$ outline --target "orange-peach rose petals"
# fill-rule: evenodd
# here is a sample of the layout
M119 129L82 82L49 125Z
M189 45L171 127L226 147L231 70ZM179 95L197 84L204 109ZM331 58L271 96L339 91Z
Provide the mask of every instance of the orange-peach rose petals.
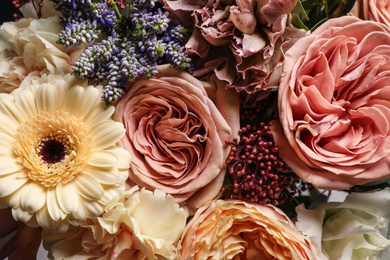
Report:
M281 260L288 259L295 259L299 260L310 259L324 259L317 254L317 249L312 246L309 238L301 234L295 227L294 223L280 210L270 205L261 205L248 203L237 200L218 200L207 204L198 210L194 217L190 220L178 245L178 250L179 260L192 259L196 260L207 259L277 259Z

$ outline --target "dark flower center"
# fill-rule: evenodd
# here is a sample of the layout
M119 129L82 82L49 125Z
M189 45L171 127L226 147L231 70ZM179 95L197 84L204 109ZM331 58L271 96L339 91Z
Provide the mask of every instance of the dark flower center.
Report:
M65 145L61 142L57 140L53 139L48 139L50 140L46 140L41 143L40 148L39 155L43 161L47 164L54 164L60 162L66 155L67 150Z

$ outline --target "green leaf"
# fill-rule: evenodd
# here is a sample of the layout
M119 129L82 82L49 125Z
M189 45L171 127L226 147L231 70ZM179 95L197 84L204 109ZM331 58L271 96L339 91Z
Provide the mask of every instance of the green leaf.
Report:
M386 179L384 180L375 181L365 184L361 185L357 185L349 189L348 192L368 192L376 190L381 190L387 187L390 187L390 179Z
M309 29L307 27L302 21L299 17L298 15L294 14L292 17L292 24L296 27L302 29L304 29L308 31Z
M297 9L303 17L304 19L309 20L310 20L302 4L301 0L299 0L295 8L297 8Z

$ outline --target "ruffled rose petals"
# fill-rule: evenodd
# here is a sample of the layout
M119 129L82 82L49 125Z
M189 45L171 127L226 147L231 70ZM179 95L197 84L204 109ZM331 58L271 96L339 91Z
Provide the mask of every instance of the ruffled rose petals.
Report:
M390 1L386 0L374 0L376 1L368 0L356 0L355 6L358 17L365 20L369 20L379 22L384 24L388 26L390 26Z
M229 152L229 147L225 142L231 135L230 127L213 102L209 99L201 82L187 73L168 66L161 66L157 75L150 79L145 79L135 82L116 106L115 120L123 123L126 129L126 133L119 144L132 154L131 168L129 172L130 182L153 190L158 189L170 194L180 203L186 203L196 208L213 198L219 193L225 174L225 161Z
M287 52L282 81L279 87L279 106L281 127L275 122L273 129L273 135L286 162L301 178L319 188L328 189L345 189L355 185L390 177L390 62L390 28L375 22L365 21L349 16L328 20L309 36L300 40Z
M209 203L199 209L187 225L178 246L178 254L180 260L191 259L197 260L206 259L276 259L282 260L286 259L317 259L327 259L317 254L317 250L311 243L309 238L301 234L295 227L294 223L280 210L270 205L261 205L249 203L237 200L217 200Z

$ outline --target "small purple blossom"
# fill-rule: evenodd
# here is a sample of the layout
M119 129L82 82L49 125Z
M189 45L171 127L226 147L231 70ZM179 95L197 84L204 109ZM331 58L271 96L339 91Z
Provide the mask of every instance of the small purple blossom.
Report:
M186 31L180 26L172 26L168 17L168 12L163 12L160 4L157 4L157 0L140 0L132 1L131 5L124 1L112 1L108 2L95 0L84 0L78 1L74 9L71 0L59 0L59 6L63 16L62 21L64 29L57 42L66 46L85 44L90 45L74 64L73 71L76 76L94 81L105 82L103 99L108 103L116 102L125 92L126 81L131 81L138 76L149 78L158 72L156 68L159 64L170 63L178 68L189 69L190 61L182 44ZM124 12L118 12L118 6Z

